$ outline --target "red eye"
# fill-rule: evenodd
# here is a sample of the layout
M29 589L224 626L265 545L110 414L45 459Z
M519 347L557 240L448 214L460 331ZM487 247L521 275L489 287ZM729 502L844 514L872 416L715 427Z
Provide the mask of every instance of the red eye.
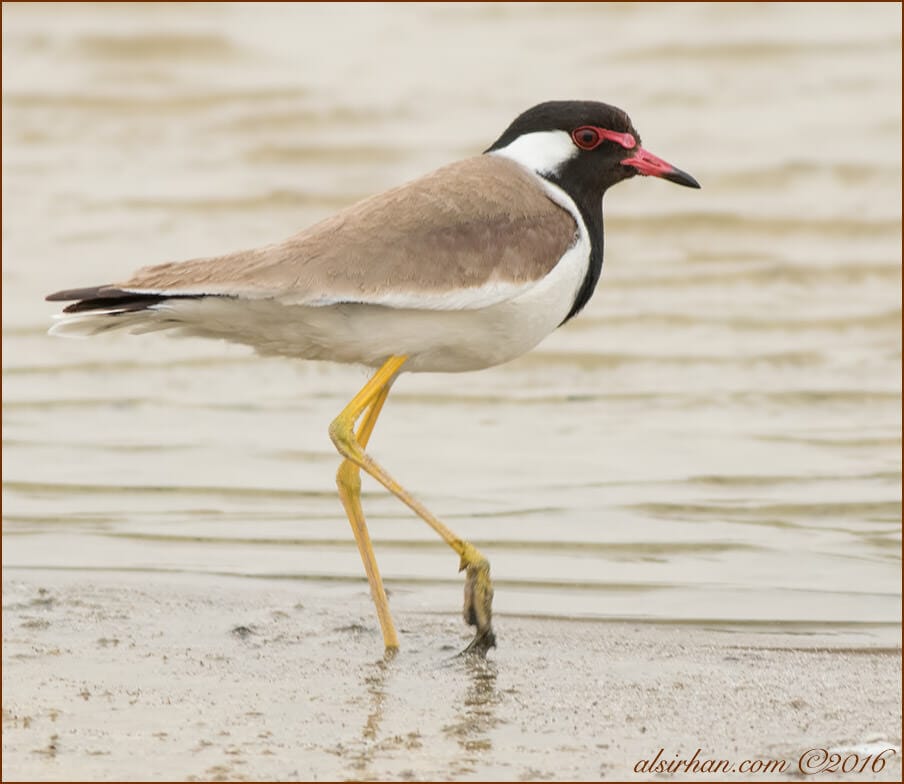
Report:
M576 129L572 132L572 139L577 146L585 150L591 150L598 146L602 140L600 133L596 128L589 126L583 126Z

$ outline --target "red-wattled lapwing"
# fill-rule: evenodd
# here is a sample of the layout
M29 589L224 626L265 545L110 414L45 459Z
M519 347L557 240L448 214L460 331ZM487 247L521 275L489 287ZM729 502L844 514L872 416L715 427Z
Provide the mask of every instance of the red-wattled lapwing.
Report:
M456 536L364 451L392 384L401 372L461 372L490 367L520 356L578 313L591 298L600 275L603 258L602 196L610 186L641 173L698 189L696 179L644 150L627 113L610 105L583 100L541 103L520 115L482 156L470 157L354 205L280 243L225 255L143 268L125 282L57 292L46 299L70 302L50 332L63 335L92 335L123 327L137 333L166 329L177 335L218 338L249 345L261 354L364 364L378 370L330 425L329 434L343 460L337 474L338 489L362 557L387 649L399 646L361 506L359 469L366 471L428 523L460 555L460 570L466 570L464 618L478 630L468 650L484 651L496 643L491 625L492 587L488 560L472 545Z

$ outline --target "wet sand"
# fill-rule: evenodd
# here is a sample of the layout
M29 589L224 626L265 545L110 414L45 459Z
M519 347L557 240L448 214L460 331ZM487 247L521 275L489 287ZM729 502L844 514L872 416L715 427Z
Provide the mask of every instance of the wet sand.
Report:
M3 780L345 779L420 780L651 779L658 775L634 773L636 764L663 749L659 760L696 759L786 760L784 777L797 776L798 757L813 746L864 758L893 747L883 771L848 776L852 779L901 780L900 649L863 630L735 628L699 625L498 617L499 647L484 660L455 656L468 639L459 618L427 612L398 612L403 649L385 661L365 585L360 583L294 582L177 574L95 573L8 569L3 583ZM731 780L768 780L776 775L733 775Z

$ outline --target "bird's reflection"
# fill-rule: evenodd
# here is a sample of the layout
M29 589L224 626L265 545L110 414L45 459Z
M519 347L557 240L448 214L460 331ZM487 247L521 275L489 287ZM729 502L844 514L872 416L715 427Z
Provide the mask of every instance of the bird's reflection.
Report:
M350 760L352 768L360 774L359 778L369 778L368 772L376 750L376 743L383 719L386 699L386 681L392 671L392 663L398 652L393 649L387 649L382 658L377 660L365 671L364 684L370 704L368 714L361 732L363 742L359 751Z
M454 723L445 727L443 732L458 743L462 753L455 766L457 773L472 773L480 757L492 750L491 730L502 721L496 715L496 707L502 700L497 688L497 662L478 655L462 655L455 662L468 676L468 685L463 699L456 703L459 707L457 719Z
M450 774L473 773L482 757L492 750L491 731L501 722L496 713L502 698L497 688L497 663L482 656L470 654L457 657L447 663L448 670L441 680L457 682L461 688L447 705L453 711L452 722L441 727L443 734L458 745L460 751L451 762ZM385 729L386 711L393 689L398 690L400 684L392 682L401 674L398 670L399 662L394 651L389 651L365 669L362 683L369 709L360 732L361 742L355 750L345 749L352 778L365 779L374 777L373 765L382 751L395 750L400 742L410 748L418 748L423 741L418 731L408 736L387 738ZM397 724L400 717L389 716L390 727Z

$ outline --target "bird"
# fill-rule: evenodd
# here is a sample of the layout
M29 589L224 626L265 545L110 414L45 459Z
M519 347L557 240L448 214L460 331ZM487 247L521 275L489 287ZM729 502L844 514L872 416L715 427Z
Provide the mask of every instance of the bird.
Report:
M645 150L628 114L614 106L590 99L543 102L521 113L485 151L358 202L284 240L250 250L144 267L123 282L54 292L46 300L70 302L56 318L50 334L85 337L123 328L137 334L162 330L180 336L220 339L251 346L258 354L363 365L375 371L330 424L328 433L341 459L335 483L363 562L386 651L396 651L399 641L362 508L360 470L368 473L420 517L456 552L464 579L464 619L476 632L465 652L484 654L497 643L492 624L493 589L489 561L477 547L456 535L369 455L366 449L391 387L404 372L460 373L496 366L524 354L582 311L596 289L603 263L603 196L611 186L641 174L699 189L697 179Z

